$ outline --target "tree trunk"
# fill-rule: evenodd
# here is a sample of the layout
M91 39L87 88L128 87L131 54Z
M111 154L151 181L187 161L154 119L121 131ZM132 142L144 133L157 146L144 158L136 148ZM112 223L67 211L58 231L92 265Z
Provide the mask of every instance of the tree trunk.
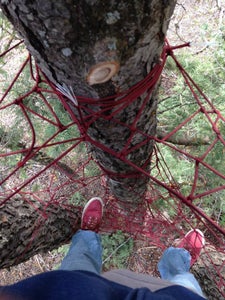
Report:
M0 221L1 225L0 236L0 268L6 268L22 262L28 259L37 253L49 251L70 240L73 234L79 229L80 219L80 212L74 208L72 211L55 204L46 205L46 207L42 207L36 202L32 204L18 197L10 200L0 209Z
M3 11L24 39L28 49L35 58L41 69L53 83L72 87L76 95L93 98L100 98L115 94L117 89L124 91L144 78L158 60L161 53L170 17L174 9L176 0L138 0L134 1L114 0L86 0L74 1L57 0L59 1L42 0L36 1L12 0L10 1L1 1L1 7ZM122 200L135 202L139 200L145 191L147 178L136 172L133 168L114 156L93 145L96 140L117 153L122 151L133 130L112 121L104 119L104 114L102 118L98 118L85 130L89 137L90 147L93 155L108 175L111 188L115 196ZM157 104L156 91L154 91L145 107L135 128L149 135L154 136L156 132L156 112ZM154 145L153 141L149 141L125 157L138 166L148 168L151 155ZM121 112L117 114L116 119L131 126L144 100L144 95L132 103ZM135 133L130 144L134 147L145 139L142 135ZM107 81L105 77L109 70L118 71L112 79L110 75ZM104 69L99 73L92 73L100 66ZM89 104L87 108L98 110ZM74 114L77 114L76 107L74 107ZM113 109L106 114L113 113Z
M176 0L137 0L133 1L117 0L82 0L78 1L68 0L40 0L36 1L24 0L0 0L0 7L4 13L24 39L26 46L42 70L53 83L72 87L76 95L93 98L100 98L115 94L126 90L144 78L159 59L162 49L169 21L174 9ZM28 258L41 250L50 250L72 236L72 229L76 221L70 224L70 220L79 220L78 212L74 212L73 218L61 207L53 205L39 208L43 213L43 219L34 208L38 203L33 206L19 199L12 199L0 209L0 217L2 229L0 233L1 267L6 267L20 262ZM131 125L137 114L144 100L144 95L132 103L116 116L118 123L104 119L104 115L90 124L86 131L93 155L108 175L111 188L117 198L122 200L135 202L139 200L145 191L147 179L139 174L131 167L119 159L95 146L95 142L100 142L105 146L117 153L121 152L133 131L127 127L119 125L120 122ZM156 135L156 125L157 87L146 104L139 120L135 128L151 136ZM138 166L143 166L150 158L154 144L151 140L125 157ZM143 136L136 134L132 138L132 147L143 141ZM118 72L111 79L111 74L105 82L105 77L110 69ZM104 71L93 75L100 63ZM90 104L86 104L86 108L96 111L101 108L94 107ZM74 115L78 115L77 108L73 106ZM112 108L108 115L116 108Z

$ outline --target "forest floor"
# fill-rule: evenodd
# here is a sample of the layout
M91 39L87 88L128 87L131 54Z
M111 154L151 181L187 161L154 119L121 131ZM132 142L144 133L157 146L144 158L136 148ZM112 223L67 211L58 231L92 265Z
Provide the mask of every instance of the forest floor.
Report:
M205 55L208 50L208 37L202 32L202 26L206 25L209 23L215 23L215 28L220 27L224 18L224 11L221 7L225 7L225 3L222 4L223 1L217 1L213 0L209 1L201 0L179 0L173 17L171 21L170 28L168 34L169 41L173 45L181 44L185 42L192 42L192 47L179 50L182 51L188 51L195 55ZM11 284L23 279L39 273L57 268L64 255L64 254L59 251L54 251L43 254L36 255L26 262L14 267L0 271L1 285ZM144 247L137 244L128 262L128 267L132 270L138 272L142 272L158 276L158 274L155 267L161 254L158 248L145 246ZM208 295L208 299L221 299L218 293L217 295L214 289L212 295L206 291ZM199 275L204 285L208 285L207 280L204 276ZM201 269L201 266L196 266L194 273L196 272L196 269ZM165 88L167 88L168 83L165 79ZM150 267L149 260L151 256L151 265ZM198 270L196 274L200 274Z

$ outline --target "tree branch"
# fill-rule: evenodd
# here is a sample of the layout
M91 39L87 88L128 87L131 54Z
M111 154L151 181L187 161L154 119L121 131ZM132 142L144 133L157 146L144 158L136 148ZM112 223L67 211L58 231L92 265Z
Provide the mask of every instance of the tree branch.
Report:
M177 145L192 146L197 146L208 145L210 144L210 140L208 136L200 138L191 138L188 136L182 136L182 137L175 133L175 134L166 139L166 143L167 142ZM157 129L157 138L162 139L164 139L168 134L169 133L165 131L159 127Z
M25 156L29 150L27 146L24 142L17 142L16 144L14 140L13 142L13 138L10 138L8 133L5 131L1 129L0 144L3 148L16 149L23 150L22 152L21 150L21 155ZM49 156L45 153L41 151L37 151L32 158L32 160L43 165L47 165L52 163L55 159ZM75 175L75 171L66 164L59 161L55 163L55 167L56 166L63 170L66 174L71 175Z
M33 206L25 200L17 196L17 198L10 199L0 210L0 220L1 224L0 235L0 268L7 268L11 266L16 265L28 259L37 253L49 251L54 249L58 246L70 240L73 234L79 229L80 217L80 210L76 207L71 208L65 207L56 203L52 203L46 206L35 201Z

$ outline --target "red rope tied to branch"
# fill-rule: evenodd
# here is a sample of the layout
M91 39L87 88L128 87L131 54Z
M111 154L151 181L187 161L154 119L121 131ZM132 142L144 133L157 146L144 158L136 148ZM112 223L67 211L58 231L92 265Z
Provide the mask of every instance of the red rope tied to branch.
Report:
M103 231L110 231L120 229L130 233L133 237L142 236L150 238L158 248L164 248L172 242L175 236L181 236L188 227L199 227L210 233L214 237L214 242L220 250L225 248L224 238L225 230L195 202L225 189L225 184L219 185L204 191L199 192L197 186L202 167L208 170L214 176L222 180L225 180L225 174L215 168L206 161L207 156L212 152L218 142L225 144L218 125L221 120L224 124L225 119L208 98L187 73L181 65L174 54L175 50L189 45L188 43L173 47L166 41L160 60L146 77L126 91L106 98L94 99L77 96L78 106L62 94L51 84L38 67L33 64L30 55L26 60L17 73L15 77L0 99L0 112L15 107L20 111L26 121L27 129L30 133L30 141L19 149L7 151L0 153L1 159L21 156L19 161L5 173L0 183L3 188L11 178L16 178L19 171L29 166L30 159L34 159L37 154L60 145L69 145L45 166L18 184L5 188L4 193L0 191L0 207L19 193L30 205L34 205L29 199L30 195L45 207L54 202L65 207L69 197L62 199L56 195L63 193L63 189L77 185L76 189L71 194L82 191L86 198L86 187L98 184L98 189L106 200L106 218L102 228ZM151 94L159 80L168 56L174 60L193 96L197 104L197 109L162 138L151 136L137 128L138 121ZM53 167L61 171L60 162L72 151L76 151L83 141L88 142L107 152L131 166L135 171L129 174L114 174L102 169L98 175L92 176L87 176L86 168L94 161L90 157L85 161L74 167L74 173L67 175L68 180L55 186L57 172L53 171L48 182L48 187L43 188L36 193L32 191L33 183L40 177ZM139 205L135 211L129 211L127 215L119 208L117 199L113 198L104 182L104 174L126 177L135 177L141 173L150 179L149 185L143 204ZM179 148L169 142L170 138L188 125L190 121L200 115L204 115L212 129L214 136L212 141L199 156L194 155L183 148ZM130 134L122 150L117 152L91 137L88 132L89 127L99 118L112 121L112 124L124 126L130 129ZM169 166L169 161L165 158L161 149L162 145L179 155L183 156L194 164L194 168L190 191L186 194L182 193L179 183ZM128 154L153 140L155 141L155 148L152 157L148 157L142 166L137 166L128 159ZM12 100L8 99L9 93L15 85L25 68L29 68L33 86L23 94ZM116 116L136 100L143 95L143 100L131 125L122 121ZM56 130L43 141L39 141L40 132L36 129L32 118L36 118L45 124L49 124ZM64 107L69 113L72 120L66 123L62 121L60 116L53 107L59 98ZM41 104L48 110L49 114L45 115L32 108L26 100L33 95L38 98ZM73 138L63 137L59 134L73 127L77 126L82 134ZM135 133L140 135L144 138L139 144L131 147L131 142ZM48 216L40 210L41 224L47 220ZM162 199L165 211L160 210L157 205L159 199ZM151 172L147 172L145 168L151 160ZM174 212L172 216L165 213L167 209ZM54 103L48 100L54 97ZM101 191L99 190L99 178L101 186ZM79 113L74 115L74 109ZM220 287L224 283L221 279Z
M205 112L204 113L211 124L214 131L218 134L216 124L219 119L225 120L220 114L215 123L210 116L211 111L208 113L197 94L197 91L210 107L213 113L216 111L211 102L186 72L174 54L174 50L189 46L190 46L189 42L178 46L170 46L167 40L166 42L161 56L161 60L142 81L131 87L128 91L105 98L99 99L93 99L77 96L79 104L80 115L84 110L88 115L81 118L84 123L78 127L86 128L85 136L85 140L116 157L124 161L135 169L137 173L141 172L150 178L158 184L163 186L171 193L177 197L194 211L215 226L221 233L225 234L225 230L220 227L217 223L212 220L203 212L194 205L192 204L193 200L217 191L224 189L225 185L212 190L213 191L207 191L201 195L195 195L198 176L199 162L203 165L219 176L225 179L225 175L222 174L203 161L204 157L209 153L218 139L225 145L224 139L219 135L217 139L209 146L207 150L201 158L199 158L189 155L190 158L196 160L196 164L194 180L191 192L189 196L185 197L176 189L170 187L169 185L162 183L145 171L143 167L138 167L126 158L129 153L137 147L139 147L153 139L168 146L166 141L194 117L201 112ZM152 92L159 79L166 62L168 56L172 57L183 76L187 84L200 108L161 140L160 140L155 137L150 137L146 136L146 140L132 148L128 149L134 134L138 132L136 125L143 110L149 98L149 96ZM134 132L130 136L123 150L119 153L94 140L87 134L87 130L91 124L93 122L100 117L106 119L113 119L116 124L121 124L127 127L127 124L123 124L118 120L116 118L117 113L121 111L127 106L129 105L147 91L147 94L145 100L140 108L132 125L128 127ZM104 170L109 175L120 176L124 178L127 177L138 176L135 173L131 174L117 174ZM86 108L83 104L88 104L94 107L100 107L100 110L96 113L95 109ZM76 122L78 121L70 107L69 110L71 116ZM105 115L105 112L117 107L110 115ZM186 155L186 153L173 146L169 145L172 148ZM62 97L62 103L67 107L69 106L65 105L65 99ZM145 135L142 131L140 134Z
M32 142L30 148L22 151L27 153L23 160L18 163L18 168L14 170L14 173L38 152L42 148L47 146L54 137L60 132L68 128L63 126L55 113L42 94L44 92L53 93L57 93L64 106L69 112L73 120L78 126L81 132L82 136L79 141L84 140L89 142L116 157L125 161L137 170L137 174L141 172L167 189L171 193L180 198L185 204L190 206L193 200L202 196L208 195L212 192L222 190L225 186L221 186L216 188L211 191L207 191L201 195L194 195L198 176L198 164L196 164L195 178L191 194L186 198L181 195L177 189L173 189L168 184L161 183L141 168L134 165L126 158L129 153L153 139L157 142L164 144L175 150L188 156L192 159L198 161L217 175L225 179L225 176L201 160L205 157L197 158L167 143L167 139L171 136L191 120L196 115L202 111L204 111L216 133L216 127L205 110L191 84L192 84L211 107L212 111L215 112L215 109L209 100L192 80L177 60L173 51L183 47L189 46L189 42L172 48L166 40L162 53L161 60L142 81L133 86L127 91L108 97L100 99L96 99L81 97L77 96L79 106L75 108L79 111L80 120L77 118L71 108L74 104L65 99L58 91L50 91L39 87L40 81L39 68L37 67L36 77L34 74L30 56L25 62L9 87L3 96L1 101L3 101L25 67L29 62L32 76L35 81L34 87L26 94L15 100L21 108L30 126L32 134ZM149 136L136 128L137 122L148 99L160 77L165 64L166 60L169 55L173 58L185 79L186 82L200 107L194 114L190 116L164 138L160 140L155 137ZM113 119L115 124L119 124L130 128L132 132L123 150L119 153L92 139L87 133L89 126L100 117L106 119ZM31 123L27 115L26 110L30 111L35 115L55 125L59 129L54 136L40 147L35 147L35 133ZM23 100L34 92L38 93L50 110L56 120L56 123L23 106ZM130 126L116 119L116 115L139 97L147 91L147 94L132 125ZM144 141L134 147L129 148L133 135L136 131L146 137ZM115 175L123 177L136 177L136 173L123 175L110 173L109 175ZM110 115L104 114L111 109L114 108L113 112ZM212 144L205 153L205 156L211 151ZM1 182L3 183L13 174L10 174ZM207 218L202 212L197 210L200 215ZM3 109L12 104L3 105ZM46 77L43 81L49 83ZM96 114L95 106L99 108ZM218 118L225 119L219 114ZM225 231L218 228L223 234ZM66 154L62 154L59 159L65 155ZM21 186L22 189L27 183ZM89 104L88 108L84 104ZM216 138L214 144L218 141ZM148 163L149 157L145 163ZM194 205L191 209L195 209ZM91 110L90 106L94 107ZM222 138L219 139L224 142ZM217 227L217 224L213 224Z
M123 110L139 97L147 92L144 102L140 108L138 113L133 123L133 125L128 127L132 130L136 130L136 124L149 97L158 82L166 62L167 57L172 54L173 50L189 46L189 43L174 47L170 46L166 40L166 42L162 52L161 57L159 61L144 79L133 86L128 90L105 98L97 99L82 97L76 94L76 97L79 103L78 107L75 108L79 110L81 119L79 121L68 104L68 100L66 101L64 97L60 97L63 104L69 112L73 120L80 123L79 129L83 132L84 127L86 131L93 122L100 117L104 118L105 120L109 120L114 118L117 114ZM109 110L111 115L104 114ZM97 113L95 107L99 108ZM87 113L86 117L82 111ZM70 103L70 105L74 106L74 103ZM86 104L90 105L88 107L84 106ZM116 122L121 123L117 119ZM121 125L127 126L127 124L123 124ZM92 110L90 106L94 108ZM113 112L110 111L114 109Z
M79 105L77 109L81 111L87 112L87 116L82 116L82 121L85 123L81 125L84 128L88 128L95 120L101 116L105 119L111 119L117 115L117 114L134 101L141 95L147 92L150 94L154 88L161 74L165 64L167 55L167 49L165 46L161 58L162 59L141 82L139 82L133 86L128 90L105 98L97 99L82 97L76 95ZM78 121L72 110L68 106L63 96L61 99L62 103L66 106L70 113L72 118L77 122ZM109 115L104 114L108 111L110 111L114 108L113 112ZM136 123L139 116L137 115L134 123ZM90 105L88 108L84 105L86 104ZM96 106L98 110L96 114ZM92 110L90 106L94 108ZM72 105L74 103L69 103Z

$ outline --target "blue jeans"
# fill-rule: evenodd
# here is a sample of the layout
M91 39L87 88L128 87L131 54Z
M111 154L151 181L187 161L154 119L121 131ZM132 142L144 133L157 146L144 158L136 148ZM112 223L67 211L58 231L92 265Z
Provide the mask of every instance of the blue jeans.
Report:
M80 230L73 236L71 245L67 254L63 260L59 269L62 270L80 270L93 272L99 275L101 274L102 266L102 251L101 240L100 235L92 231L84 230ZM158 268L162 279L164 279L174 283L191 289L195 292L202 296L203 296L201 289L197 281L194 277L189 271L190 267L190 263L191 257L188 251L184 249L180 248L176 248L170 247L164 253L158 264Z
M170 247L165 250L158 264L158 269L160 273L162 279L167 280L176 284L183 286L192 290L197 293L204 298L201 288L198 283L193 274L190 273L190 268L191 256L189 252L182 248L178 248Z
M80 270L93 272L100 275L102 268L102 248L100 235L92 231L86 230L80 230L73 236L71 245L67 254L63 260L59 269L62 270Z

